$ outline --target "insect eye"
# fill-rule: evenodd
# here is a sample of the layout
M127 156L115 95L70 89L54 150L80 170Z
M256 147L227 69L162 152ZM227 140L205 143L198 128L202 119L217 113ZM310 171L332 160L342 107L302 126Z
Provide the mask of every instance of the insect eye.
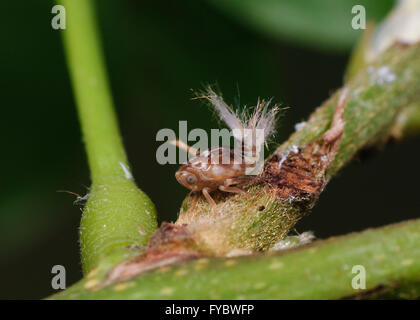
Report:
M188 184L192 184L196 183L196 179L197 180L195 176L193 175L189 175L186 177L186 181Z

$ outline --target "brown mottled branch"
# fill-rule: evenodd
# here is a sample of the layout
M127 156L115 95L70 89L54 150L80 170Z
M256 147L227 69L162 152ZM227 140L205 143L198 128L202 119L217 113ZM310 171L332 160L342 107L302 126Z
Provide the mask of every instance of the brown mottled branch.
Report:
M124 262L113 269L108 278L110 282L126 279L150 269L151 265L158 263L159 267L180 262L200 256L232 256L243 255L269 250L275 243L284 238L300 219L311 211L327 182L359 152L365 148L383 145L389 138L404 135L408 126L412 132L416 126L410 115L419 114L417 101L420 97L420 45L407 46L395 45L370 65L366 67L345 84L345 90L339 90L312 114L306 123L285 142L267 159L261 181L247 186L247 195L215 193L218 214L213 213L207 201L200 195L189 195L184 201L175 225L166 224L152 236L153 242L142 256ZM346 100L340 99L340 92L346 91ZM419 120L416 128L420 128Z
M343 115L344 129L338 141L336 153L319 153L319 137L325 139L336 130L340 131L334 116L340 95L339 90L312 114L304 126L283 143L267 161L264 174L264 183L249 186L248 196L219 194L217 199L219 215L210 215L208 206L202 197L189 196L185 199L176 224L185 224L192 234L197 245L204 252L214 255L224 255L235 252L256 251L266 251L288 233L298 220L310 211L327 182L361 150L382 145L391 137L395 138L396 129L403 133L406 127L414 128L413 114L418 114L420 91L420 45L409 46L395 45L381 56L372 64L367 66L344 85L348 92ZM420 128L419 120L416 128ZM336 112L336 117L341 115Z

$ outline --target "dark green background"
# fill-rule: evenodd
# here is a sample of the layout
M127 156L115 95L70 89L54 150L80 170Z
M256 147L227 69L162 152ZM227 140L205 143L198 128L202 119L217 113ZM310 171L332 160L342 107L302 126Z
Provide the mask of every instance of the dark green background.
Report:
M206 107L191 99L193 90L200 89L203 83L217 83L229 102L233 102L239 87L242 104L252 105L258 97L274 97L275 101L291 107L282 117L277 142L284 140L293 130L294 124L305 119L310 112L340 86L352 45L360 33L350 29L351 4L366 2L368 18L381 18L393 1L343 1L343 7L329 0L309 1L262 0L257 2L268 7L274 3L273 12L279 17L269 24L260 16L257 24L253 23L255 11L248 0L241 5L236 1L156 1L102 0L96 2L99 22L110 80L123 138L136 180L157 206L160 221L173 221L186 190L175 181L174 174L177 166L159 166L155 159L157 130L169 127L177 131L179 120L188 120L189 128L218 128L219 124ZM42 298L54 292L50 285L52 265L60 264L66 266L68 286L81 277L78 246L78 230L81 208L72 204L75 197L56 190L67 190L84 195L87 191L89 176L59 31L53 30L50 26L52 1L44 0L2 1L0 5L1 36L0 55L1 128L0 257L0 298ZM420 178L419 170L407 170L419 164L419 137L388 146L383 152L356 161L340 173L330 184L312 213L297 225L299 231L313 230L317 236L323 238L391 223L418 216L420 201L416 185ZM283 25L285 11L278 4L294 6L296 28L290 23ZM325 24L318 33L310 24ZM342 23L349 29L336 27ZM325 19L322 14L335 18Z

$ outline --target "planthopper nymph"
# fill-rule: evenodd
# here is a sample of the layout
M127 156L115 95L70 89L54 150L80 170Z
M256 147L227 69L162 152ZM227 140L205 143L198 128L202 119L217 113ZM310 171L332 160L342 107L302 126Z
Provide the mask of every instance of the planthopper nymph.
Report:
M276 118L279 109L276 105L270 108L270 101L259 100L251 115L247 116L249 110L245 109L240 116L229 107L220 96L215 93L212 89L208 88L203 98L207 99L218 115L220 119L224 121L231 131L235 142L235 147L226 146L214 147L201 152L179 141L171 142L194 156L186 163L181 165L175 175L178 182L193 192L202 192L214 211L216 204L210 193L217 190L233 193L246 193L240 187L240 183L259 179L259 175L252 171L265 159L261 159L261 151L264 147L268 138L274 133Z

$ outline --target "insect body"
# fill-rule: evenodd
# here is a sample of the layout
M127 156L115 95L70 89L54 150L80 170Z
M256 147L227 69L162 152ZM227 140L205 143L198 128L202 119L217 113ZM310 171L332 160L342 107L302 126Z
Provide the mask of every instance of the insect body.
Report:
M265 139L274 132L275 116L278 110L277 107L267 110L268 105L265 101L259 102L252 115L249 119L240 119L225 102L210 89L208 89L208 95L204 97L209 100L212 105L217 111L219 116L228 126L232 130L234 138L239 148L232 148L224 146L211 148L200 153L199 151L187 146L179 141L173 142L179 147L194 155L192 159L178 169L175 175L179 183L194 192L202 192L214 210L216 204L209 192L217 190L234 193L246 193L236 185L243 182L255 180L259 178L258 176L248 175L247 169L251 169L256 166L260 149L264 146ZM255 134L258 129L264 133L255 140Z
M209 193L218 189L225 192L244 193L242 189L231 186L250 179L245 175L246 167L245 161L238 161L238 159L243 160L243 156L236 154L236 160L234 149L223 147L215 147L202 153L191 159L188 163L181 165L175 175L178 182L187 188L193 191L201 191L212 206L216 205Z

